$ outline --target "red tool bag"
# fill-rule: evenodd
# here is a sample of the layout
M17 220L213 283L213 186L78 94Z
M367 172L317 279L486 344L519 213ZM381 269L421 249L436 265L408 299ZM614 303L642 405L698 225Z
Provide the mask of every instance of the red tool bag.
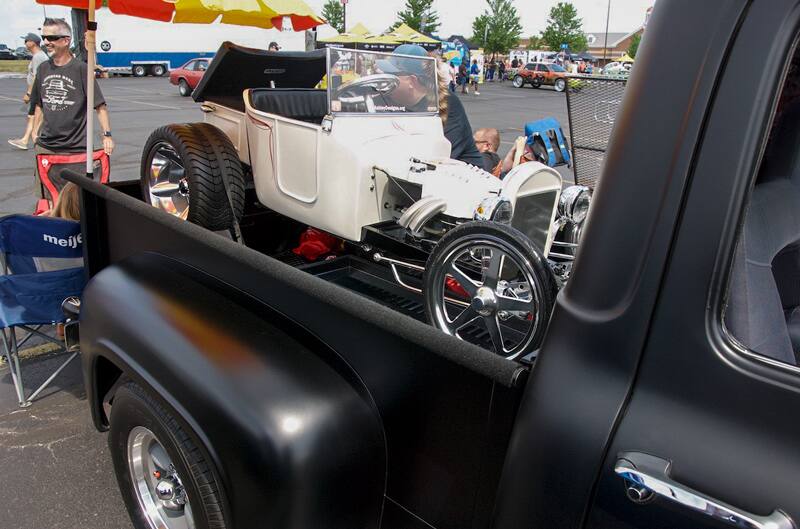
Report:
M62 177L63 171L70 170L80 174L85 174L86 153L77 153L73 154L37 154L36 161L42 188L42 197L37 203L35 214L38 215L51 209L57 198L60 191L67 182ZM93 152L93 172L95 180L99 177L100 183L108 183L110 174L110 160L107 154L101 149Z

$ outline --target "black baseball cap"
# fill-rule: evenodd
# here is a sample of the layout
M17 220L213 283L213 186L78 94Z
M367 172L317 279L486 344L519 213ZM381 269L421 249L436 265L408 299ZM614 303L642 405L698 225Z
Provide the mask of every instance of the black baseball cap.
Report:
M277 49L278 50L282 49L281 48L278 44L277 42L273 41L269 43L268 49L273 47Z

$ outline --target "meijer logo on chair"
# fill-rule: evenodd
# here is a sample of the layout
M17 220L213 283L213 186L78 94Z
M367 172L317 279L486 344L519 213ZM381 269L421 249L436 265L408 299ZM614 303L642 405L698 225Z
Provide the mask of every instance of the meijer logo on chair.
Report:
M44 241L49 243L63 247L77 248L82 242L82 234L78 234L77 236L71 236L67 239L61 238L46 234L43 234Z

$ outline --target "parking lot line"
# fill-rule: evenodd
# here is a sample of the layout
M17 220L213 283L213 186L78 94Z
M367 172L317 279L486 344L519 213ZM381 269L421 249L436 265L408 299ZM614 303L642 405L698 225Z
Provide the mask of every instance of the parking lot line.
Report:
M22 103L22 99L18 97L16 98L0 95L0 99L10 101L21 103Z
M134 103L157 108L172 110L182 110L180 107L168 106L134 100L118 96L107 96L106 99L112 101L120 101L130 103Z
M134 88L118 86L114 86L113 88L119 90L131 91L141 93L152 95L154 94L153 90L147 90Z

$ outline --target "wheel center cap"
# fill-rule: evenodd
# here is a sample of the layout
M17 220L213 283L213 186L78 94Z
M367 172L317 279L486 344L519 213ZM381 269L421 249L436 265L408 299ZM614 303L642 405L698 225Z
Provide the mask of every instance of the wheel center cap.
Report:
M497 299L492 289L485 287L480 287L471 301L471 305L472 309L482 316L491 316L497 309Z
M174 482L167 480L162 480L157 483L156 488L156 493L159 499L163 501L169 501L175 499L175 491Z

